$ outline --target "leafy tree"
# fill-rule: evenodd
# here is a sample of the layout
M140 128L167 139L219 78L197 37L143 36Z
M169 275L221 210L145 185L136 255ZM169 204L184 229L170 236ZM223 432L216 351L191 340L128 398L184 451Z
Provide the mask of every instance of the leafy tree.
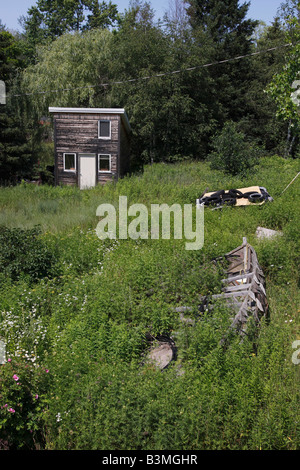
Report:
M87 4L91 13L87 17L87 22L86 29L101 28L106 28L115 25L119 20L119 15L118 11L117 6L110 1L107 3L103 0L100 4L98 0L90 0Z
M257 22L246 18L248 3L241 4L236 0L189 0L185 7L180 0L174 0L174 4L164 19L164 25L154 21L154 12L150 3L134 0L121 16L113 4L91 0L69 2L66 13L67 3L62 1L50 2L39 0L31 18L35 15L35 23L31 23L33 40L45 45L38 48L34 63L27 68L23 75L21 92L31 93L28 99L28 110L43 114L47 112L48 106L71 106L126 107L133 129L132 158L139 166L145 162L169 161L186 156L194 158L205 158L211 146L215 132L221 129L227 120L239 122L239 129L270 150L281 148L286 126L274 122L275 106L270 97L263 92L267 84L283 62L279 52L215 64L219 61L249 54L258 50L279 45L283 36L283 28L279 22L268 28L258 38L253 36ZM108 30L117 20L119 29L112 31ZM64 18L58 23L59 14Z
M112 26L116 22L118 15L117 6L110 1L107 3L103 0L100 4L98 0L38 0L36 5L28 10L28 15L22 21L26 36L30 39L34 41L35 45L42 39L48 39L53 40L67 32L74 31L81 31L87 29Z
M288 124L287 139L286 144L285 155L287 156L295 152L297 142L299 138L300 124L300 104L299 97L300 75L300 49L299 42L300 38L299 13L300 4L291 0L284 5L284 7L294 7L289 9L285 17L285 21L288 26L286 30L285 41L288 44L295 44L288 51L285 56L285 63L282 65L281 70L276 72L273 76L266 90L268 94L272 97L276 106L276 115L279 120ZM295 14L292 18L291 13Z
M190 18L190 23L194 29L203 28L211 37L216 44L224 41L233 41L233 37L244 36L253 31L253 27L258 23L251 20L245 20L246 15L249 7L248 3L239 4L238 0L226 0L222 1L218 0L188 0L188 5L187 12Z
M28 10L28 16L25 23L28 27L29 30L37 24L43 31L46 37L53 39L58 36L69 30L79 30L80 26L84 19L83 9L84 7L81 1L73 0L66 2L63 0L38 0L37 5Z
M9 97L9 93L17 74L23 65L23 60L20 55L21 51L20 45L16 38L6 30L0 31L0 79L5 82L7 96L6 105L0 104L0 178L1 182L15 182L22 177L25 177L29 175L33 165L31 148L26 131L26 127L23 121L18 115L12 106Z
M299 0L286 0L281 3L281 4L278 10L277 14L281 20L284 24L287 30L292 31L293 29L293 22L291 22L291 20L295 19L298 23L300 19L300 9Z
M188 5L187 12L189 16L191 25L196 36L202 31L211 44L210 53L210 62L217 62L248 54L252 51L252 41L251 36L258 22L245 18L249 7L248 3L239 4L238 0L187 0ZM218 90L217 98L223 109L223 121L229 119L238 120L243 116L245 101L245 95L251 75L250 59L246 59L220 64L209 69L210 74L214 81Z
M169 31L176 37L182 37L184 41L185 31L189 29L189 21L188 16L186 10L186 4L184 0L169 0L169 8L164 16L164 21L167 23Z
M267 86L275 73L280 71L284 65L285 51L282 45L286 43L284 27L277 16L270 26L260 25L259 29L259 33L255 41L255 51L262 52L272 48L278 48L273 50L253 56L251 60L251 68L253 72L253 78L248 84L248 88L245 102L244 115L239 122L239 128L245 133L254 139L268 151L276 152L282 154L284 150L287 127L285 123L279 121L276 117L276 106L274 101L269 94L265 92Z
M0 177L1 183L16 182L22 178L26 178L30 177L34 162L32 160L32 150L27 138L26 131L24 124L14 113L12 109L7 109L7 107L1 106L0 109Z
M111 56L110 46L113 34L107 30L100 30L96 29L82 33L66 34L52 42L50 46L44 47L39 50L38 63L27 68L23 75L22 90L32 93L31 102L31 107L39 111L41 115L47 113L49 106L99 106L103 95L103 87L98 85L107 82ZM46 93L39 94L40 90Z
M211 117L215 107L212 98L212 86L206 70L200 67L207 59L207 51L205 38L203 38L203 47L200 51L191 34L191 29L178 29L173 21L165 18L167 29L162 30L153 20L153 11L149 3L134 2L123 18L118 32L114 39L114 76L125 80L129 77L139 79L131 84L125 83L112 89L111 94L113 103L126 106L134 129L133 148L133 159L137 162L167 161L186 156L204 157L211 123ZM192 65L197 67L190 73L184 70ZM196 87L195 83L202 84Z
M43 18L43 14L35 5L28 10L28 15L26 18L24 15L19 18L19 22L24 32L22 39L23 50L24 54L27 59L28 63L35 62L36 58L36 50L37 46L40 46L46 42L46 38L47 36L43 27L42 28Z
M132 144L133 160L137 159L141 162L156 161L159 136L158 131L162 98L165 94L162 81L154 78L144 80L143 77L153 77L164 70L165 59L168 52L168 44L162 30L154 24L154 13L150 4L138 2L131 3L129 8L121 18L119 30L113 41L113 55L115 59L112 65L112 75L117 80L126 82L118 86L113 86L110 92L110 101L116 105L126 106L134 132ZM127 82L128 79L135 79L133 83Z
M213 144L213 151L209 157L212 169L218 169L223 170L228 173L234 175L238 174L242 175L253 166L257 162L257 158L259 154L259 150L247 141L245 134L239 131L236 123L232 122L226 122L221 132L216 135Z
M10 81L17 69L21 68L23 64L22 59L20 56L21 52L20 44L14 36L10 33L4 29L0 31L0 79L4 81L8 87Z

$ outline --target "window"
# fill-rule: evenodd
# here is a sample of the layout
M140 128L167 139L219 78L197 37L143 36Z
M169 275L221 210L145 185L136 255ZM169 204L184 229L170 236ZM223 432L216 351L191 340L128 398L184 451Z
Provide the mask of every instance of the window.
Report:
M76 172L76 154L74 153L64 153L63 157L64 161L64 171L69 171Z
M99 154L98 158L99 158L98 164L99 172L110 172L111 170L111 155L105 154Z
M111 137L111 122L108 120L100 120L98 123L98 137L102 139L110 139Z

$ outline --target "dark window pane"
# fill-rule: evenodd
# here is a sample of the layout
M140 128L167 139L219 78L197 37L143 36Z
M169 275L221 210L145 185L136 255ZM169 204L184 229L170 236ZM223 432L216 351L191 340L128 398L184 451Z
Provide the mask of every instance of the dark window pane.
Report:
M100 137L110 137L110 121L100 121Z
M65 170L75 170L75 155L73 154L65 154Z
M99 171L110 171L110 156L108 155L100 155L99 160Z

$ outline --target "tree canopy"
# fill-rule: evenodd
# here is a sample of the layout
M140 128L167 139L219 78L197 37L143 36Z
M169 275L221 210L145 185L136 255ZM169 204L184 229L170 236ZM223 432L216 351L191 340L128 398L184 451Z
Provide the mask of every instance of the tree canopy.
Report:
M5 29L0 32L0 41L6 41L0 52L5 58L2 68L16 67L15 59L22 70L14 81L14 107L34 131L39 116L47 115L49 106L126 107L133 129L132 159L138 166L155 161L173 161L179 158L204 159L212 149L215 133L221 130L227 122L234 122L245 136L269 152L284 152L286 140L296 128L298 116L296 108L290 99L291 87L299 69L299 51L296 45L288 56L282 46L293 38L298 38L298 8L294 0L288 0L270 27L248 18L249 3L241 3L237 0L173 0L163 22L157 21L150 2L132 0L123 13L119 13L115 3L95 0L38 0L22 21L23 33L17 37L11 36Z
M117 6L110 1L107 3L103 0L100 4L98 0L38 0L35 6L31 7L28 11L28 15L23 19L23 23L26 34L33 36L35 40L43 38L55 39L65 33L72 31L81 31L94 28L105 28L114 24L118 18L118 13Z
M20 118L11 105L10 100L6 99L4 104L0 104L0 183L15 182L23 176L28 176L32 170L34 162L31 143L28 137L26 124ZM22 57L20 43L16 38L3 27L0 31L0 78L5 84L5 89L8 96L17 77L24 66L24 62Z

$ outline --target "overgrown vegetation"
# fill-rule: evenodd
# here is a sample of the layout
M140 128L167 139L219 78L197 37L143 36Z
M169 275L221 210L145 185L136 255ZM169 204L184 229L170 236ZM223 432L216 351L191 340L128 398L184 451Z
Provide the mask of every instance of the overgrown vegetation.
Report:
M22 33L9 33L0 21L0 79L5 81L8 102L0 110L0 278L0 347L5 346L5 363L0 365L0 449L95 450L199 450L206 449L269 450L295 450L300 448L299 402L299 355L294 346L299 337L299 178L283 194L283 190L299 171L299 104L294 83L299 77L299 1L286 0L270 27L247 18L248 4L232 0L175 0L162 22L156 21L150 3L135 1L120 15L115 4L90 0L55 1L38 0L22 20ZM125 107L133 130L131 156L133 173L120 181L81 191L75 187L51 187L53 158L52 126L48 117L48 106ZM129 204L193 204L204 191L247 187L257 185L265 187L275 200L262 206L224 207L219 210L205 210L205 242L201 251L185 251L185 240L99 240L96 235L96 208L102 203L111 203L118 209L119 196L127 196ZM240 245L244 236L254 247L266 277L270 313L257 332L250 328L244 341L230 329L232 310L222 302L216 302L212 311L198 312L199 297L221 292L222 266L211 261ZM163 372L146 361L150 340L163 335L172 337L178 350L177 358ZM255 234L258 225L282 232L273 240L258 240ZM185 324L175 308L186 305L191 307L189 322ZM29 184L26 180L39 179L44 185ZM226 349L221 345L226 334Z
M188 450L211 449L299 449L299 365L292 363L293 343L299 336L299 214L298 207L299 185L297 181L282 195L282 191L299 170L297 161L265 157L244 177L210 169L209 163L187 162L167 165L161 163L145 167L144 173L83 192L76 188L24 185L0 190L0 204L8 227L2 232L18 253L22 252L22 240L28 242L28 262L35 252L37 264L44 252L51 255L51 274L28 278L28 265L18 257L18 277L9 268L0 279L0 339L6 343L6 363L0 366L0 447L12 449ZM212 190L251 185L262 185L268 189L275 201L259 207L224 208L220 211L205 210L205 244L201 251L186 251L183 240L98 240L94 230L97 224L96 208L102 201L118 205L119 195L127 195L129 203L192 203L208 187ZM266 276L270 318L261 325L258 336L246 338L242 343L237 335L231 334L226 351L219 342L228 331L232 312L222 303L216 304L213 311L198 316L198 296L220 292L223 272L210 261L241 244L243 235L253 245ZM162 334L172 335L178 349L178 358L163 372L145 362L149 335L155 337ZM255 236L257 225L280 230L284 235L273 240L259 241ZM183 305L193 306L191 317L196 321L194 326L182 322L174 309ZM40 225L40 232L35 231L34 225Z
M51 274L52 265L54 264L55 253L49 250L45 244L38 238L39 232L38 228L25 230L16 228L14 229L9 229L5 227L0 227L0 274L15 281L19 280L23 276L28 277L29 282L33 282L39 279L44 278Z
M24 179L50 178L49 168L53 163L53 153L51 149L52 129L48 110L48 106L87 107L121 107L126 109L133 130L131 154L132 169L136 170L151 162L173 162L185 158L203 160L213 150L214 136L221 131L227 122L234 122L238 131L245 135L249 147L256 148L258 144L263 152L295 157L298 153L299 138L298 113L290 98L293 80L297 80L299 48L285 45L298 42L299 30L295 0L287 0L293 6L292 15L282 7L272 25L267 26L247 17L248 4L232 0L225 2L218 0L173 0L162 22L157 20L149 2L134 0L123 13L118 13L116 4L87 0L56 1L55 9L50 1L38 0L22 20L23 30L19 33L9 33L2 25L0 31L0 79L6 82L7 102L0 112L0 184L15 184Z
M238 131L237 126L234 122L227 122L224 126L221 132L216 137L212 145L213 149L209 157L212 169L222 170L233 175L243 175L250 169L257 164L259 156L262 156L263 152L259 146L249 142L246 140L246 136L242 132Z

